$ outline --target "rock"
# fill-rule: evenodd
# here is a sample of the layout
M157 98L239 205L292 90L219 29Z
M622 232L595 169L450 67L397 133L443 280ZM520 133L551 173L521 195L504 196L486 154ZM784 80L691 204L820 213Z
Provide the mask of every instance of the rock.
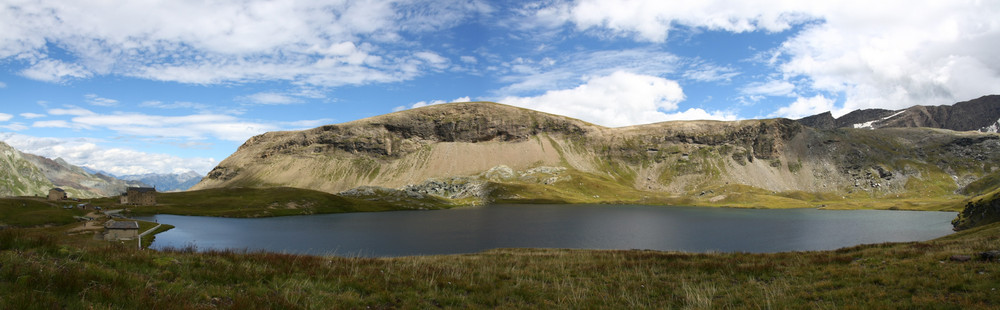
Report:
M993 251L982 252L978 254L979 259L986 261L1000 261L1000 251L995 250Z
M949 260L957 262L966 262L971 260L972 259L971 256L967 255L952 255L949 259Z

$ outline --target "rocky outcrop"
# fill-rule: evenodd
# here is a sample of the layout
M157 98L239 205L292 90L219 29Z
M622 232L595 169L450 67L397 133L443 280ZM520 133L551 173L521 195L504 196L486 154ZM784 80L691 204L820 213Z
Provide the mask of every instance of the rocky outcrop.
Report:
M962 230L992 223L996 222L1000 222L1000 190L970 200L966 205L964 209L952 223L955 230Z

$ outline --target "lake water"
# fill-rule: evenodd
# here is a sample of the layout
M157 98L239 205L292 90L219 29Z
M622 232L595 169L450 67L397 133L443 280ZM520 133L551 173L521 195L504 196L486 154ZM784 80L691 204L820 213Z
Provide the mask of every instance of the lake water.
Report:
M787 209L783 210L690 207L587 205L494 205L482 207L447 210L333 214L249 219L161 215L146 218L177 227L156 236L151 248L195 246L199 249L242 249L305 254L352 256L396 256L471 253L496 248L648 249L666 251L709 252L766 252L828 250L861 244L928 240L949 234L955 212Z

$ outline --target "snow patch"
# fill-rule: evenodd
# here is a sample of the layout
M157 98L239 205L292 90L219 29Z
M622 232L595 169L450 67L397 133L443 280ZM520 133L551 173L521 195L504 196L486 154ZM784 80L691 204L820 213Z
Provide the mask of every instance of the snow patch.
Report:
M1000 120L999 118L996 122L989 126L981 128L980 131L983 132L992 133L996 133L1000 132Z
M902 110L900 111L895 113L889 116L876 120L874 120L862 123L855 124L854 123L853 128L860 129L875 129L874 124L880 122L893 118L905 112L907 110Z

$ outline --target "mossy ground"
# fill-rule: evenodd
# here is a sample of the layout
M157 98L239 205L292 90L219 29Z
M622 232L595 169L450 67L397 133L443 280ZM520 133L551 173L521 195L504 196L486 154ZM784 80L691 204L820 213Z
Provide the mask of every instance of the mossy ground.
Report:
M694 254L645 251L602 251L546 249L499 249L476 254L390 258L344 258L230 251L195 252L193 248L162 251L138 250L134 246L97 241L85 236L64 236L60 227L2 230L0 238L0 309L50 308L284 308L787 308L924 308L989 309L1000 305L1000 263L975 259L967 262L950 261L951 255L969 255L995 249L1000 242L1000 224L993 224L925 242L865 245L832 251L765 254L725 253Z

